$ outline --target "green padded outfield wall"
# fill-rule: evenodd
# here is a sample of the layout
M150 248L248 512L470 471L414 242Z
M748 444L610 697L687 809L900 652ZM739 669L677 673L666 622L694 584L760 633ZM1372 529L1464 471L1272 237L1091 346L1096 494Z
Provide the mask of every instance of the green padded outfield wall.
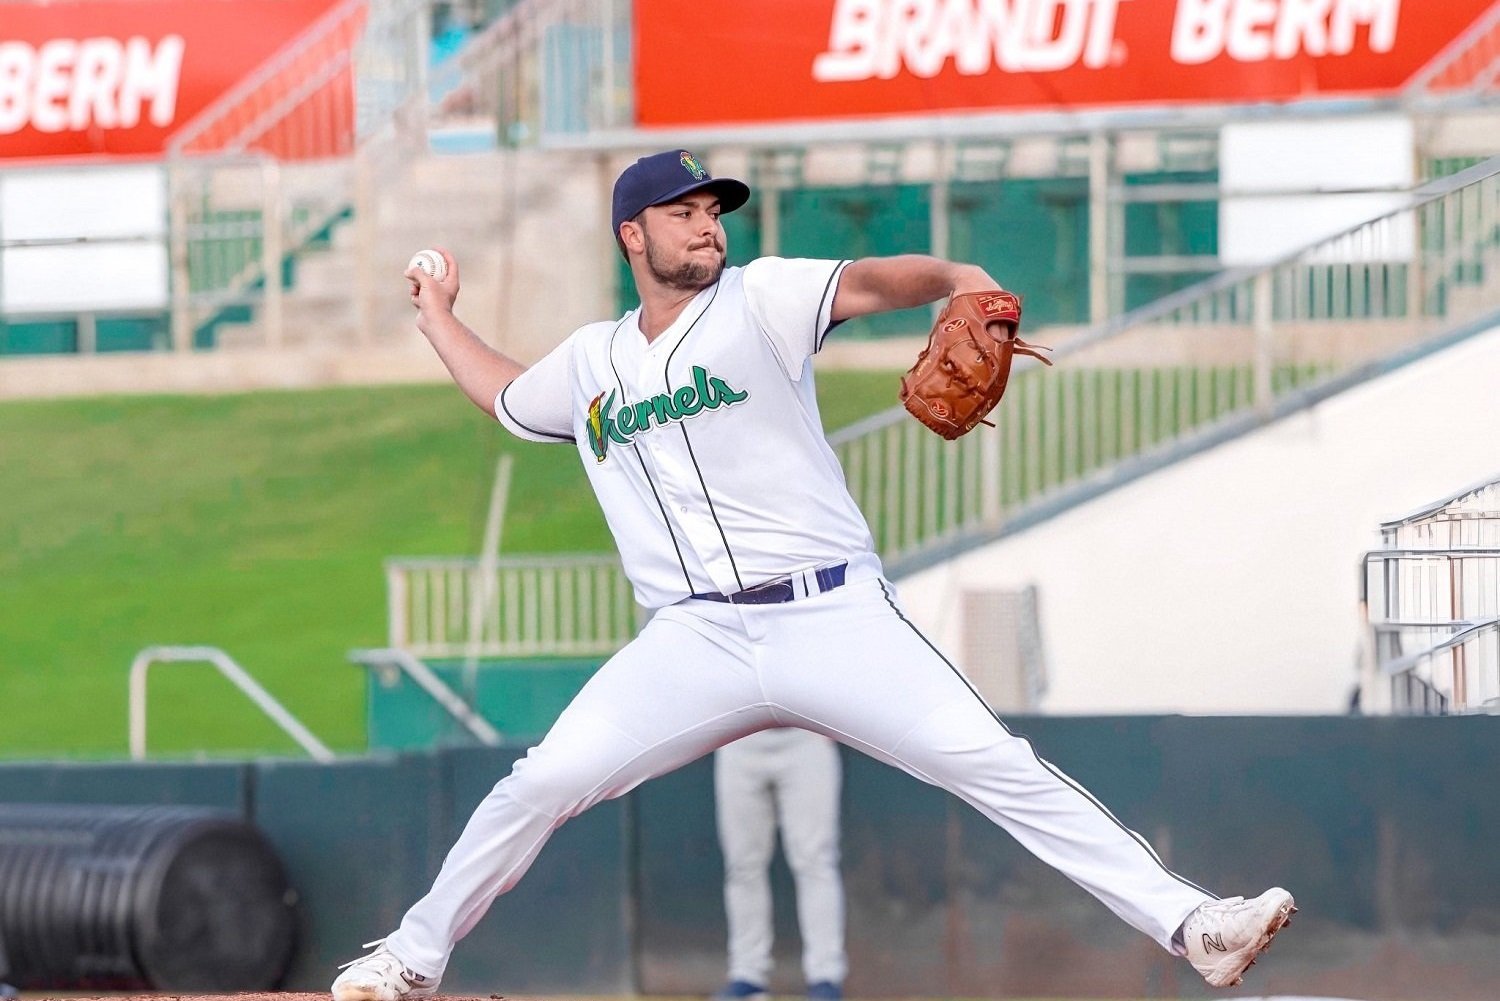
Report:
M272 842L298 895L298 948L286 986L325 991L338 964L361 954L360 945L392 931L407 907L425 891L475 805L520 755L517 750L478 749L346 760L328 766L300 760L266 760L248 763L61 764L0 763L0 802L200 805L235 810L256 823ZM630 988L627 803L617 801L597 807L559 831L521 885L494 908L453 962L446 985L488 984L481 995L500 988L537 993L617 993Z
M1246 988L1255 994L1354 997L1372 1001L1492 1001L1500 975L1500 795L1500 726L1494 718L1105 718L1015 718L1012 728L1032 735L1039 751L1098 795L1122 821L1147 836L1178 871L1225 894L1255 892L1277 882L1295 891L1303 911ZM1209 993L1187 966L1158 950L956 798L847 750L842 861L848 894L851 996L1204 997ZM405 907L425 890L473 806L515 761L515 750L451 749L318 765L301 761L193 764L9 764L0 766L0 799L10 802L193 803L238 807L269 834L300 893L301 944L289 988L323 991L338 964L393 927ZM722 870L713 823L711 762L705 758L564 825L516 890L498 903L459 949L444 987L453 993L706 994L723 978ZM795 921L785 866L774 867L779 963L773 987L797 993Z
M1012 728L1032 735L1040 752L1090 789L1127 824L1148 837L1175 869L1224 895L1254 893L1279 882L1294 890L1303 911L1248 986L1252 993L1394 999L1494 999L1500 978L1500 856L1494 848L1500 827L1500 721L1490 718L1118 718L1018 718ZM847 750L843 846L853 996L1202 997L1209 992L1189 967L1157 949L959 800ZM649 993L695 993L723 971L721 898L702 890L723 878L712 826L710 765L701 762L638 789L642 988ZM773 988L797 991L797 948L789 879L779 860L775 872L778 972Z
M322 766L308 762L259 763L255 817L281 851L293 881L303 894L302 925L305 935L289 983L307 990L325 990L335 966L360 954L359 946L393 931L407 907L426 891L475 806L521 754L515 749L456 749L445 752L379 758ZM522 883L494 908L455 956L444 986L470 993L610 993L628 990L631 970L627 920L626 804L615 802L598 806L559 831Z
M55 763L7 762L0 765L0 803L32 802L58 804L119 804L177 806L200 806L248 813L253 809L252 770L239 763L86 763L64 762Z

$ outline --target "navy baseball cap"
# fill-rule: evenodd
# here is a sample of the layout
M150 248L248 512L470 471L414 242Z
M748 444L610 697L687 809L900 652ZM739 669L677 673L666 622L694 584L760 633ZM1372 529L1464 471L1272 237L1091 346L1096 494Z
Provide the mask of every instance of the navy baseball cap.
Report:
M684 150L670 150L640 158L622 172L614 184L612 210L613 233L618 242L621 223L634 218L647 207L668 203L692 192L705 189L711 190L719 197L721 212L731 212L743 206L750 196L750 188L741 181L731 178L714 178L691 152Z

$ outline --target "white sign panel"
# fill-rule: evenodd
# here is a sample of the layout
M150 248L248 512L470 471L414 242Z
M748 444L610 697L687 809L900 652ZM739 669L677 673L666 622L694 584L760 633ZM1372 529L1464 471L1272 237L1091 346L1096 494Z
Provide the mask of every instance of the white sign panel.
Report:
M14 314L99 312L117 310L164 309L168 303L168 253L163 242L141 242L17 248L6 250L2 264L3 296L0 300L0 310Z
M1259 265L1285 257L1321 239L1341 233L1406 204L1405 191L1415 184L1413 127L1409 119L1396 116L1300 122L1283 121L1226 125L1220 132L1220 182L1226 195L1220 204L1220 256L1225 267ZM1347 244L1326 248L1314 258L1323 261L1404 260L1411 257L1415 244L1412 223L1408 218L1396 220Z
M168 206L164 170L158 165L0 172L0 310L17 314L152 309L165 308L168 302L169 265L166 244Z
M0 174L0 238L6 241L87 237L101 239L166 235L167 207L164 170L158 166L130 166L126 167L55 169L44 171L8 171Z

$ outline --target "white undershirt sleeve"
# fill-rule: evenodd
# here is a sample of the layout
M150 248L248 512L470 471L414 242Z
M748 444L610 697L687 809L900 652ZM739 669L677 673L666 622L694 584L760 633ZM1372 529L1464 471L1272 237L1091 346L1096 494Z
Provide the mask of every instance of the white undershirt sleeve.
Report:
M574 338L571 336L516 378L497 395L494 405L495 415L502 425L513 434L525 440L547 443L573 443L575 439L572 425L571 384Z
M769 258L756 259L745 267L743 280L746 299L753 317L766 335L788 375L794 380L800 379L807 358L818 351L832 325L831 315L839 278L849 261Z

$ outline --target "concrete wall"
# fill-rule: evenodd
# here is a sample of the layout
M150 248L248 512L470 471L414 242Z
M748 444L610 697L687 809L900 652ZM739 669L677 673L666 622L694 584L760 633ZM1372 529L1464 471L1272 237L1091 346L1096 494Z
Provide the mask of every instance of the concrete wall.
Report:
M955 653L963 647L958 596L967 588L1011 588L1033 583L1039 588L1041 629L1050 686L1039 708L1049 712L1337 712L1345 708L1356 680L1358 569L1361 553L1377 545L1377 524L1500 471L1500 329L1476 337L1239 439L1136 481L1038 526L901 581L900 593L915 621L942 647Z

